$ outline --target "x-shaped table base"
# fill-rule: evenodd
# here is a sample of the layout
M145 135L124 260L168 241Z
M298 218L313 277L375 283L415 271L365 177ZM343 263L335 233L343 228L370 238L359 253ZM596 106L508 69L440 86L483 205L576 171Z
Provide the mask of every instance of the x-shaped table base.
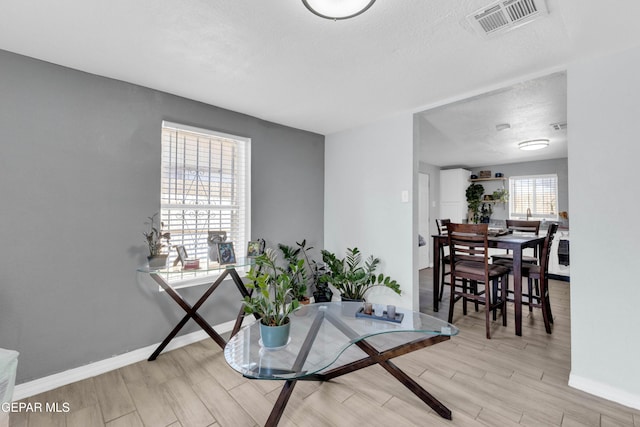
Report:
M188 303L157 273L151 273L151 276L167 293L187 314L182 319L174 328L148 359L150 361L154 361L157 357L191 318L224 350L226 342L197 312L197 311L211 295L229 274L243 297L250 295L237 272L234 268L226 268L209 287L193 306ZM243 308L241 307L232 331L231 336L235 335L242 325L243 315Z
M351 372L376 364L380 365L442 417L451 420L451 411L399 368L389 360L391 359L450 339L450 336L438 335L428 335L424 337L381 352L377 350L364 339L359 339L359 335L341 320L328 312L319 311L307 335L292 369L293 372L300 372L310 351L322 323L325 319L329 321L344 334L352 340L358 340L354 343L369 356L356 361L324 372L286 381L266 423L265 427L276 427L283 413L297 381L300 380L327 381Z

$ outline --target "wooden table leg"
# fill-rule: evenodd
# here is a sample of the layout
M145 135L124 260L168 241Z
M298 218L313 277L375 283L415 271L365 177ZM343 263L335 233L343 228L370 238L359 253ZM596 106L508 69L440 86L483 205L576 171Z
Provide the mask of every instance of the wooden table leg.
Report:
M187 313L182 319L150 356L148 360L153 361L179 332L189 319L193 319L223 350L227 342L196 312L212 294L223 281L227 275L231 275L233 281L243 297L251 294L244 285L240 277L235 269L231 268L223 271L193 306L188 303L161 277L157 274L151 274L151 276L182 309ZM241 309L236 319L236 323L232 335L237 332L242 323L243 310Z
M522 258L523 248L521 247L517 250L513 250L513 266L514 288L514 301L515 323L515 327L516 335L521 336L522 334Z

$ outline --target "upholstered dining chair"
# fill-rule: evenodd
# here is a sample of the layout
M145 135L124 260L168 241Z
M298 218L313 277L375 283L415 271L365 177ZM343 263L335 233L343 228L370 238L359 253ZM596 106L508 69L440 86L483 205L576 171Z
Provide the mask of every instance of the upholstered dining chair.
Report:
M485 312L486 334L487 339L491 338L490 323L490 313L493 312L493 319L496 320L496 310L501 309L503 327L507 325L507 290L509 274L509 268L502 265L489 263L488 246L488 224L466 224L448 223L448 238L451 261L451 290L448 322L452 324L455 303L463 299L463 314L466 315L466 309L467 301L472 301L476 304L484 305ZM459 279L463 281L461 285L455 283ZM498 293L498 285L500 281L501 288ZM479 291L479 286L483 286L483 290Z
M549 226L541 251L540 265L530 264L523 264L522 269L522 277L527 279L527 293L522 292L522 305L529 305L529 312L534 308L540 308L542 312L545 329L548 334L551 334L551 325L553 321L549 295L548 278L548 269L552 243L558 228L558 224L552 222ZM502 264L512 269L512 263L509 267L508 261L497 261L498 265ZM534 281L540 287L536 286L536 292L534 293L533 285Z
M513 220L506 219L506 228L511 233L534 235L538 236L541 222L539 221ZM538 264L538 255L537 248L534 248L534 252L533 256L522 256L522 263L533 264ZM507 253L494 255L492 257L493 262L500 260L513 262L513 254L507 251Z
M441 244L439 249L440 253L440 283L439 300L442 301L443 291L444 291L445 279L446 276L450 275L450 271L445 271L445 266L450 264L450 258L449 253L445 254L445 246ZM447 225L452 221L449 219L435 219L439 235L447 235Z

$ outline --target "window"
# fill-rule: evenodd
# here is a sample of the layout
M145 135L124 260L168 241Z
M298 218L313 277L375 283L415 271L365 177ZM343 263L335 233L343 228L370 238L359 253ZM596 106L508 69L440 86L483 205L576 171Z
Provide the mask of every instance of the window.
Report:
M535 220L557 220L558 216L557 196L558 194L557 175L553 174L547 175L517 176L509 178L510 193L509 198L510 218L515 219L524 219L531 218Z
M249 234L250 218L249 199L250 191L249 166L250 140L244 138L167 122L162 123L162 172L161 195L161 219L164 224L164 229L171 233L171 245L181 245L185 247L188 257L200 259L200 268L206 268L210 264L208 236L210 231L226 231L228 241L233 242L238 257L242 257ZM169 265L171 265L177 254L173 249L170 254Z

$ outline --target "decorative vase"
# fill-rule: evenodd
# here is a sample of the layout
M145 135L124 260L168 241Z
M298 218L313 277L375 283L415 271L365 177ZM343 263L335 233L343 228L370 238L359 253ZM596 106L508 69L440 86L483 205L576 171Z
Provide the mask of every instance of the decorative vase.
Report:
M275 326L270 326L260 323L260 330L262 345L267 348L273 348L282 347L286 345L288 341L289 337L290 327L290 322L287 318L285 325Z
M327 291L315 291L313 294L315 303L327 302L331 302L333 294L333 292L329 289L325 290Z
M160 255L150 256L147 257L150 270L151 269L157 269L164 268L166 265L167 260L168 256L167 254L158 254Z

